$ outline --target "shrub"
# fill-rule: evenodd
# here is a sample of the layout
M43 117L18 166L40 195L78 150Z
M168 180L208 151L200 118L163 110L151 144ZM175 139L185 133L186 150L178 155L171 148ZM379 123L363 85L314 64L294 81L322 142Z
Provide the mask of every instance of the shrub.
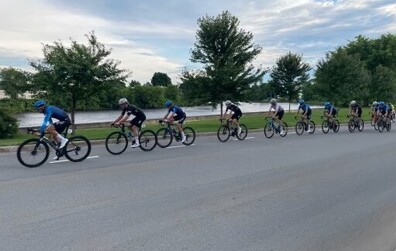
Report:
M8 114L7 114L5 110L1 109L0 112L0 138L3 138L12 137L16 135L18 130L17 120L13 117Z

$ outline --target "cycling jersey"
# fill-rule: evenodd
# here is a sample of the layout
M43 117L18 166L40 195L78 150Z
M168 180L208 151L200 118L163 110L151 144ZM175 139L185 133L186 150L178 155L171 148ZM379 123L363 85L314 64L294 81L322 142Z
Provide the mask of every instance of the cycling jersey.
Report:
M301 109L303 111L302 115L307 115L307 114L312 112L312 110L310 106L306 104L302 104L302 105L300 104L298 108L299 111Z
M175 105L173 105L168 111L169 113L172 112L175 114L177 115L175 116L181 117L185 116L185 114L183 110L179 107Z
M57 107L53 106L48 106L44 109L43 113L45 116L45 117L42 124L40 128L40 132L43 133L48 126L54 124L52 120L52 118L54 118L62 122L65 122L64 125L67 126L70 124L70 120L68 114L63 110ZM57 127L57 131L59 132L58 129Z
M331 116L336 116L337 114L337 110L335 106L332 105L328 106L326 109L325 107L325 111L327 111L327 113L333 115Z
M271 109L274 109L276 113L278 113L284 111L283 107L279 104L271 104L269 111L270 110L271 112Z
M133 105L130 105L130 104L125 108L123 108L122 113L122 115L125 115L126 112L128 115L132 115L131 114L137 117L145 117L145 115L143 111L139 108Z
M383 115L387 113L389 109L389 107L388 106L384 104L385 105L379 105L378 107L378 111L380 111Z
M241 109L237 106L233 104L232 104L228 106L227 105L226 112L229 110L233 112L238 114L242 114L242 113Z
M351 111L355 113L356 114L358 114L358 117L361 117L362 111L361 107L357 104L351 106Z

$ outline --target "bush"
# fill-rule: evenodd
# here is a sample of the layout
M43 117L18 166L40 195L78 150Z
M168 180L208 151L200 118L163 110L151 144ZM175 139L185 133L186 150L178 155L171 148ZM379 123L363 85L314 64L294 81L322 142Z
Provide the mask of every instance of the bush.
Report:
M17 120L13 117L7 114L4 110L0 110L0 138L3 138L12 137L16 135L18 130Z

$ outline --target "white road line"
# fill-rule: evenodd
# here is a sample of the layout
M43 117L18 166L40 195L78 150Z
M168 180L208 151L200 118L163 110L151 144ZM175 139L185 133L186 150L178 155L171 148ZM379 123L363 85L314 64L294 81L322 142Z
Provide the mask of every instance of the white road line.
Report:
M245 140L252 139L256 138L254 137L246 137ZM239 139L237 138L232 139L235 141L239 141Z
M181 148L184 147L189 147L185 145L178 145L176 146L170 146L165 149ZM193 145L189 145L189 146L193 146L196 144L191 144Z
M70 160L64 159L55 161L48 162L51 164L62 163L63 162L67 162ZM86 158L88 159L97 158L100 156L90 156L88 157Z

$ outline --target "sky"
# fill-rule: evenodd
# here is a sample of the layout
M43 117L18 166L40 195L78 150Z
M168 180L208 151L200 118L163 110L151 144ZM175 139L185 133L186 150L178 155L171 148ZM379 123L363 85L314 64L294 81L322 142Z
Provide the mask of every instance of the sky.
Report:
M253 33L254 43L262 47L262 52L253 63L258 66L272 68L275 64L277 59L289 52L302 55L303 60L315 68L316 64L325 57L326 53L347 44L359 35L375 39L386 33L396 33L396 4L394 0L352 0L336 1L306 0L153 0L0 0L0 67L13 67L30 71L29 60L43 59L43 45L60 41L67 46L71 39L81 43L87 43L86 35L93 30L99 41L112 51L109 58L121 61L120 68L132 72L131 79L144 83L149 82L155 72L166 73L175 85L180 82L179 77L183 69L194 69L202 67L190 61L190 50L194 47L199 18L208 16L215 17L227 10L240 21L240 28Z

